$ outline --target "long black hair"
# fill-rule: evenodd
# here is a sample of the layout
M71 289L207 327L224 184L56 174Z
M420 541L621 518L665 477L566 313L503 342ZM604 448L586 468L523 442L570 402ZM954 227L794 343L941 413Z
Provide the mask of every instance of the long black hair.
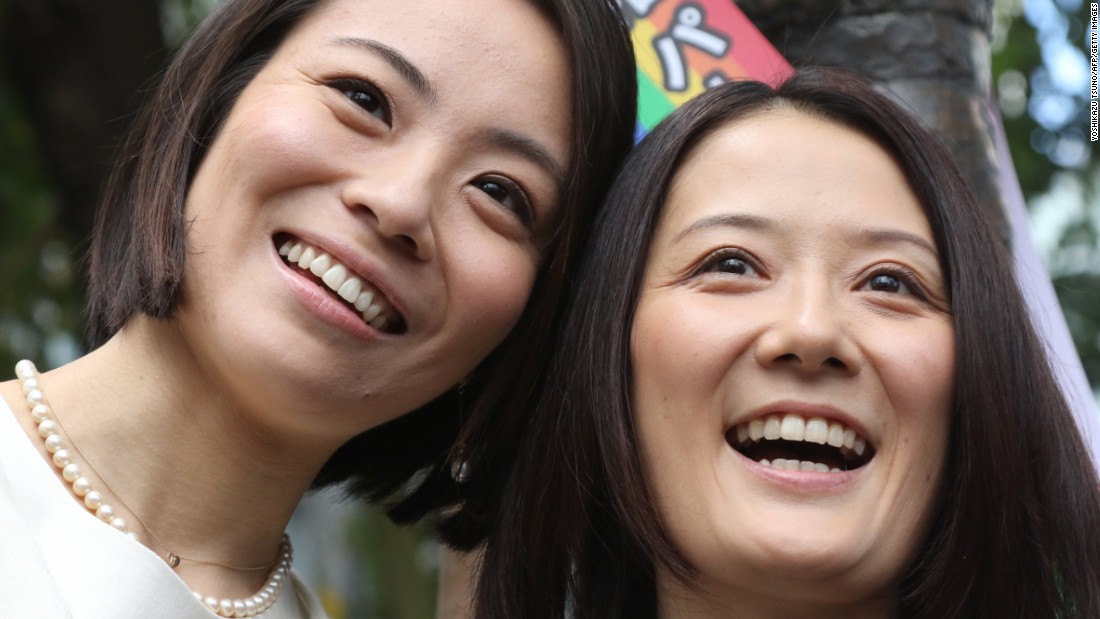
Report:
M943 498L927 536L902 579L898 607L906 618L1042 617L1089 618L1100 616L1100 493L1096 472L1035 334L1013 275L1009 254L965 184L949 153L911 116L857 77L833 70L803 69L777 88L755 82L730 83L708 91L675 112L632 153L601 211L582 265L548 377L518 439L484 552L477 595L478 617L609 619L654 617L656 612L655 567L660 566L684 581L691 581L694 569L675 549L661 525L643 473L631 412L630 336L649 246L675 173L692 149L715 130L757 112L787 107L838 123L873 138L890 152L907 178L931 225L951 301L956 363Z

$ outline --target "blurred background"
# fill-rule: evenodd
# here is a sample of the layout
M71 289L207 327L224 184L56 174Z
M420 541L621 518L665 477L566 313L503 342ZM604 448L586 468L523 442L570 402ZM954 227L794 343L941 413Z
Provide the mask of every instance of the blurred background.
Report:
M53 368L81 355L82 268L95 202L113 150L137 106L176 46L218 0L0 0L0 368L12 368L17 358L34 358L42 368ZM942 48L949 57L972 56L976 79L968 82L989 103L994 123L999 113L1027 211L1032 237L1048 272L1094 398L1100 401L1100 160L1088 136L1089 68L1087 41L1089 2L1078 0L976 0L970 3L947 0L837 0L833 1L760 0L738 4L787 58L845 64L845 57L888 59L898 65L912 64L906 49ZM398 530L374 509L325 495L306 500L291 526L296 544L296 567L323 598L333 618L421 619L433 616L439 551L428 525ZM867 15L899 14L897 24L925 8L969 27L904 31L917 36L909 42L867 36ZM941 69L949 79L958 68L948 61Z

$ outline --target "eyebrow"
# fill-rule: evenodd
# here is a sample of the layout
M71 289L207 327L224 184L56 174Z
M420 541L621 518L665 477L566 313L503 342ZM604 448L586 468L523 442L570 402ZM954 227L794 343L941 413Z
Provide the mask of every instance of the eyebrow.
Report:
M912 244L926 251L938 260L939 256L935 248L927 241L923 238L915 234L895 229L863 228L858 231L857 238L869 244L876 245L887 245L900 242Z
M753 215L728 213L706 217L695 222L674 237L674 242L689 234L698 230L713 227L735 227L764 232L771 232L777 228L777 224L770 219ZM939 255L933 245L923 238L915 234L898 229L880 228L859 228L855 235L856 239L865 243L873 245L888 245L900 242L906 243L919 247L938 259Z
M533 162L544 169L552 176L559 187L563 186L565 182L565 173L559 164L541 144L533 139L506 129L492 128L486 132L485 142L489 145L515 153Z
M696 221L673 237L673 243L690 234L701 229L715 227L734 227L760 231L772 231L777 227L773 221L766 218L753 215L728 213L706 217Z
M352 47L366 50L379 56L407 81L420 96L433 102L437 99L436 93L431 83L419 69L399 51L380 42L371 39L354 37L337 37L332 40L338 45Z

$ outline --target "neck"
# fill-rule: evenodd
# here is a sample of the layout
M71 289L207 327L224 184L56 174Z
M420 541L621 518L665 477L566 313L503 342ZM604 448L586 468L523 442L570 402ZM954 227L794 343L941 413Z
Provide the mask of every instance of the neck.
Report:
M77 361L42 376L43 390L67 432L96 472L155 536L151 536L131 517L131 530L161 557L169 551L186 558L177 571L191 586L209 591L208 582L238 581L227 594L248 594L266 578L266 570L243 572L186 561L191 559L237 566L267 565L274 558L281 536L299 500L326 459L338 445L295 435L263 420L284 417L251 410L209 371L197 364L170 322L136 319L104 346Z
M658 578L658 618L663 619L800 619L808 616L817 619L893 619L897 617L896 599L876 596L839 601L823 596L814 596L812 587L803 587L801 583L788 583L789 586L776 588L787 592L775 596L770 592L753 591L726 586L701 583L685 584L666 574L660 574Z

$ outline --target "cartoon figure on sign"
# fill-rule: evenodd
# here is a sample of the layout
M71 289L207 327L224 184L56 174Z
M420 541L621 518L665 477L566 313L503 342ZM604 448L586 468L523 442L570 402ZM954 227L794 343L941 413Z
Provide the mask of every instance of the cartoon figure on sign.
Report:
M669 32L654 39L654 46L657 51L663 69L665 89L672 92L681 92L687 89L688 84L687 77L688 66L684 56L681 52L680 45L689 45L701 50L713 57L720 59L728 52L731 46L731 41L720 33L705 26L703 8L693 4L684 4L676 10L673 24ZM704 80L706 86L711 87L726 81L719 71L707 76Z
M790 74L792 68L730 0L617 0L631 28L638 63L639 119L636 134L638 139L674 109L706 89L731 80L750 78L776 84Z

